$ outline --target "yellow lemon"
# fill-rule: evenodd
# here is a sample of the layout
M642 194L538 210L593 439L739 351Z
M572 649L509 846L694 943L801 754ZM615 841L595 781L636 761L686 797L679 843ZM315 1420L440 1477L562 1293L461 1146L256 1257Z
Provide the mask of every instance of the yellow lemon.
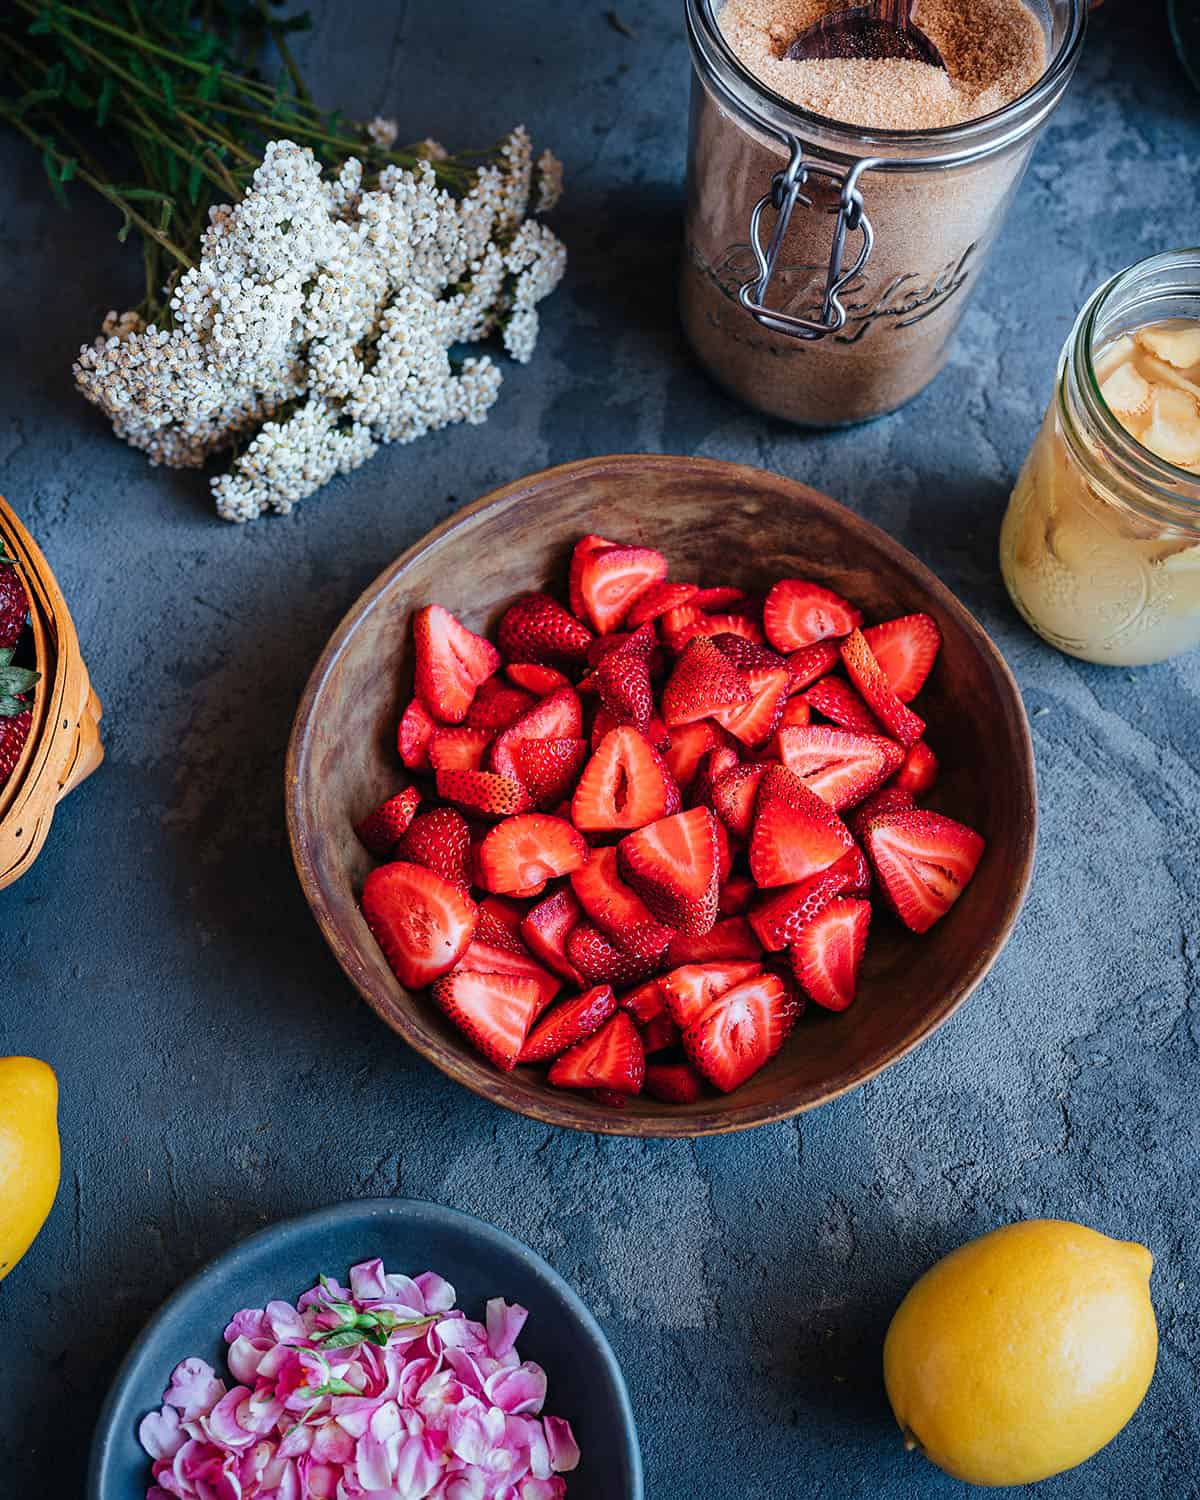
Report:
M58 1084L53 1070L45 1063L29 1057L0 1057L0 1281L8 1274L29 1248L48 1215L58 1188L60 1169L60 1150L57 1123Z
M1034 1220L1004 1227L962 1246L937 1263L914 1284L893 1317L884 1345L884 1377L893 1410L907 1441L949 1474L980 1486L1007 1486L1035 1482L1080 1464L1109 1442L1129 1420L1146 1394L1157 1360L1157 1327L1148 1289L1153 1257L1142 1245L1114 1240L1081 1225L1055 1220Z

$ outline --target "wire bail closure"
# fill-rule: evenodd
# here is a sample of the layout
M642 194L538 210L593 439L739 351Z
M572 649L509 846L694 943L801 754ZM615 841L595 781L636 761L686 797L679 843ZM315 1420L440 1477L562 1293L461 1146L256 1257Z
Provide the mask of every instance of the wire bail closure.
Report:
M866 266L874 244L874 233L857 183L863 172L878 164L878 158L861 158L846 170L815 159L806 160L800 140L789 136L790 157L787 167L774 175L769 192L755 204L750 223L750 244L759 273L739 288L739 301L761 325L774 332L805 340L818 340L843 328L848 317L839 295ZM820 316L815 319L777 311L766 306L767 295L793 212L798 203L810 208L814 200L802 192L803 187L813 175L840 185L840 198ZM847 234L859 231L863 242L853 265L843 270ZM778 217L765 252L762 245L761 230L763 216L768 206L775 208Z

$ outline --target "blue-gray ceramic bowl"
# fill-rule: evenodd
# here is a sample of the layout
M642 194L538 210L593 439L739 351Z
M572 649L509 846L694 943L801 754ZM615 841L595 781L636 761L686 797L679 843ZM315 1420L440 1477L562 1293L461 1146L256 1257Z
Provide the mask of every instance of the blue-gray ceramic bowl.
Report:
M235 1311L276 1298L296 1299L322 1272L344 1278L350 1265L377 1256L395 1271L435 1270L456 1286L459 1307L481 1319L487 1298L498 1295L527 1307L530 1316L519 1342L520 1354L543 1365L550 1379L547 1410L570 1419L584 1456L580 1468L567 1478L570 1500L644 1500L642 1468L633 1414L621 1371L600 1326L569 1286L546 1262L508 1234L465 1213L414 1200L378 1199L338 1205L280 1223L241 1242L196 1275L165 1303L136 1341L119 1371L101 1414L91 1453L87 1500L143 1500L151 1477L149 1463L136 1438L143 1413L158 1406L175 1364L192 1354L224 1369L222 1329Z

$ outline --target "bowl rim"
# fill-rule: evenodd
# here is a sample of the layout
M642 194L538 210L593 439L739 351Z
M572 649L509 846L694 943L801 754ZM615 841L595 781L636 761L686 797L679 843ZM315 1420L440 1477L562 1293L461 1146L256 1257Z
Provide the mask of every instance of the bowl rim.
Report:
M687 455L626 453L596 456L549 467L509 482L454 512L401 553L367 586L342 617L313 668L298 705L285 759L285 799L289 842L301 887L329 948L354 987L385 1024L448 1077L483 1098L539 1122L596 1134L650 1138L693 1138L733 1132L779 1122L829 1103L867 1082L908 1055L946 1022L979 986L1007 944L1026 899L1033 875L1038 817L1036 772L1031 734L1019 687L1009 666L982 624L926 565L886 531L829 496L793 478L750 465ZM1007 697L1019 749L1018 772L1028 792L1021 821L1019 853L1003 918L952 991L902 1041L848 1079L798 1103L788 1098L738 1107L728 1095L698 1114L628 1115L567 1092L547 1089L533 1103L510 1097L506 1075L485 1062L434 1050L377 1006L356 948L342 933L323 895L302 810L301 785L315 730L315 704L353 634L402 571L454 531L470 527L479 518L514 506L546 483L599 473L654 469L672 471L682 462L699 482L706 474L761 487L764 478L809 506L820 505L844 527L868 537L874 546L911 574L941 612L955 616L995 672Z
M400 1218L420 1222L447 1224L465 1231L491 1249L501 1250L520 1260L545 1281L564 1302L598 1352L615 1396L631 1483L630 1500L644 1500L644 1472L635 1417L625 1378L606 1334L578 1293L542 1256L507 1231L465 1211L423 1199L386 1197L345 1201L281 1219L234 1242L188 1277L157 1309L138 1332L114 1374L98 1417L91 1445L86 1484L86 1500L114 1500L100 1487L117 1435L114 1426L117 1409L130 1382L135 1378L153 1337L183 1303L218 1269L236 1271L236 1262L252 1256L271 1242L344 1223Z

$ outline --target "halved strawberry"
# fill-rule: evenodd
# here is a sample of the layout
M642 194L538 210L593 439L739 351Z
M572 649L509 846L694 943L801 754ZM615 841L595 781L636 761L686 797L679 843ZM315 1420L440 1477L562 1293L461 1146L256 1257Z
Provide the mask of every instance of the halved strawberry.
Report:
M815 683L804 692L801 699L809 708L835 724L853 732L878 735L882 733L882 726L859 693L848 683L841 678L828 676Z
M447 807L438 807L417 815L394 849L395 858L425 867L453 884L468 891L471 883L470 832L466 821L457 810Z
M429 761L434 771L451 770L482 770L485 752L493 739L492 731L484 728L457 727L453 728L438 728L431 737L428 749Z
M863 840L867 829L875 819L889 812L911 810L915 805L912 794L893 783L882 787L851 812L846 819L847 825L856 839Z
M830 806L808 788L802 780L783 766L767 765L759 790L749 850L750 873L762 889L801 881L834 862L853 842L848 830Z
M487 772L467 770L446 770L437 772L436 782L438 793L442 798L483 818L492 819L504 818L527 811L533 804L522 784L514 778Z
M489 895L480 902L475 941L525 957L530 957L530 953L521 936L520 925L525 914L524 908L518 901L495 895Z
M862 613L837 593L811 581L789 578L778 581L767 594L763 611L763 624L768 640L780 652L791 653L826 639L845 636L862 622Z
M748 703L714 711L713 718L745 745L753 747L762 745L769 740L780 722L788 690L788 668L781 666L774 669L742 669L753 696Z
M727 829L737 837L744 840L751 836L759 788L767 767L760 765L744 765L727 772L716 781L713 788L713 808Z
M652 958L662 953L672 937L672 929L657 920L636 892L620 877L616 847L593 849L588 862L571 874L571 884L576 898L591 921L621 950L639 958Z
M479 875L484 888L497 893L512 893L578 869L587 862L589 852L583 837L566 821L547 814L527 813L504 820L488 833L479 850Z
M587 534L575 546L569 567L568 590L570 610L579 620L584 620L587 614L586 603L581 587L583 569L588 557L597 551L611 548L620 545L596 534Z
M725 635L739 637L750 643L761 644L764 638L762 630L755 620L747 616L735 614L702 614L699 618L684 624L670 635L669 644L674 651L682 651L690 641L700 638L709 638Z
M421 799L420 792L416 787L409 787L387 799L355 827L356 834L367 850L381 859L387 857L412 823Z
M728 917L746 914L758 893L757 885L747 876L735 875L727 879L720 889L718 905L718 917Z
M597 1031L615 1011L617 1002L612 987L606 984L593 987L577 997L564 1001L546 1014L531 1031L518 1059L521 1064L548 1061Z
M855 629L841 645L841 654L846 671L887 734L909 748L924 735L925 723L896 696L861 631Z
M800 882L774 891L750 912L749 921L754 932L767 951L779 952L795 942L799 933L830 901L842 896L864 894L870 884L870 872L862 851L855 846L831 865Z
M570 686L570 681L562 672L550 667L534 663L510 663L506 669L509 679L519 688L527 691L537 698L545 697L561 688Z
M519 598L507 609L500 622L497 637L500 654L506 662L530 662L546 666L582 663L592 640L592 633L549 594L534 591Z
M871 918L871 904L865 900L838 898L830 902L799 932L790 954L794 973L806 995L819 1005L834 1011L845 1010L854 1000Z
M782 979L774 973L764 973L737 986L718 997L683 1033L683 1046L689 1058L698 1071L723 1092L730 1092L745 1082L777 1054L795 1022L796 1005Z
M713 821L717 842L718 889L723 886L731 873L735 856L734 845L727 829L720 819L714 816Z
M925 932L949 910L973 876L986 844L980 834L953 819L924 809L886 814L872 822L865 834L866 847L886 898L903 922L913 931Z
M811 709L804 695L797 694L786 701L779 723L778 729L807 726L811 721Z
M582 987L583 979L566 954L566 945L570 932L582 919L582 911L569 884L565 883L528 911L521 923L521 935L528 948L544 963L571 983Z
M579 593L583 602L585 616L599 634L606 634L618 628L638 598L650 588L665 578L668 564L662 554L644 547L618 545L589 552L583 557L577 580Z
M581 738L530 739L518 740L513 751L520 779L532 798L542 807L553 807L570 796L588 753L588 742Z
M661 669L663 657L657 634L653 624L645 623L635 629L615 632L595 638L587 653L588 667L597 668L605 658L615 653L641 659L650 665L652 672L656 673Z
M671 1048L679 1043L681 1034L675 1022L665 1010L639 1028L645 1053L649 1055Z
M661 991L672 1017L681 1028L686 1028L701 1016L712 1002L731 989L763 973L761 962L724 961L682 966L663 976L660 981Z
M477 907L461 889L424 867L402 861L379 866L368 875L360 901L364 919L401 984L410 989L424 987L455 966L471 942L477 919Z
M903 748L882 736L857 734L835 726L809 726L780 729L777 739L781 762L802 779L809 788L837 811L860 802L897 770L904 756Z
M687 796L688 804L694 806L713 806L712 798L714 783L726 773L737 768L740 763L737 751L727 745L720 745L702 754Z
M763 947L745 916L733 916L716 922L709 932L701 936L678 935L672 939L666 951L665 962L674 967L693 964L739 960L761 961Z
M557 1087L611 1090L624 1095L640 1093L644 1081L645 1059L643 1046L635 1024L626 1012L619 1010L594 1035L578 1043L555 1060L548 1073L548 1082Z
M729 743L723 730L708 720L700 720L669 731L669 745L664 754L667 765L676 783L683 792L692 789L701 758L709 751Z
M879 664L892 690L902 702L907 703L917 696L928 677L941 646L941 631L933 617L925 613L914 613L864 629L863 636Z
M715 815L707 808L700 807L659 820L628 835L618 846L621 871L655 916L677 931L697 936L707 932L715 923L719 883L718 847Z
M626 617L625 623L631 629L655 620L670 610L685 604L699 593L698 585L690 583L674 583L665 581L653 585L640 595Z
M476 1048L503 1070L510 1071L514 1068L539 1004L539 991L535 980L510 975L459 970L439 980L431 988L435 1002Z
M647 1065L644 1084L645 1092L660 1102L678 1104L697 1103L703 1094L703 1080L688 1063L665 1063Z
M743 603L747 598L745 591L739 588L730 586L712 586L701 588L690 601L705 612L712 613L731 610L733 606Z
M583 736L582 704L576 692L568 686L546 696L502 733L493 744L490 757L492 770L520 781L520 770L516 757L516 748L520 741L534 739L575 739Z
M661 707L664 720L669 730L708 717L717 710L751 702L753 692L746 678L707 637L689 642L662 692Z
M909 748L907 756L893 780L893 786L908 792L913 799L930 793L936 783L939 772L939 764L936 756L924 740L919 740Z
M443 723L461 723L469 712L477 687L495 673L500 663L499 654L489 641L467 629L455 616L441 606L434 604L419 610L414 621L415 665L415 683L417 694L431 714Z
M566 957L589 984L610 983L616 986L637 984L649 977L658 964L658 958L641 959L630 956L619 949L592 923L583 920L570 931L566 944Z
M583 769L572 800L572 817L577 828L588 833L639 828L679 809L679 792L663 759L644 736L630 725L611 730Z
M429 770L428 748L431 737L438 726L419 699L415 697L407 706L399 722L397 737L397 748L402 761L409 770Z
M537 988L538 996L535 1017L550 1005L561 988L561 979L536 962L527 952L516 952L507 947L498 946L482 941L476 936L466 950L455 971L498 974L519 978L533 982Z
M760 642L753 641L740 634L725 632L711 637L713 643L733 665L744 671L761 670L773 670L787 667L786 658Z
M595 669L594 678L603 706L617 724L631 724L644 732L654 711L654 700L649 667L646 659L636 652L620 649L608 653Z
M789 693L796 694L830 672L840 661L839 643L831 640L818 642L789 654L786 658L790 676Z
M536 699L535 695L498 677L491 677L480 686L465 721L468 728L489 730L494 734L506 728L534 706Z
M676 641L680 632L694 622L704 619L704 611L690 601L667 610L661 617L658 623L663 641L673 650L676 649Z
M666 1011L666 1003L660 979L654 978L639 986L621 998L620 1003L623 1008L629 1011L640 1026L644 1027L652 1020Z

